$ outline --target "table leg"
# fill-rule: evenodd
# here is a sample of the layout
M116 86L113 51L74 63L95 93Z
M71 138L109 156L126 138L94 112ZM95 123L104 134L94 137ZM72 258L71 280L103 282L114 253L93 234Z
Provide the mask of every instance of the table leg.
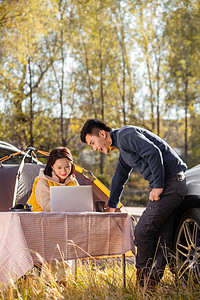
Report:
M74 273L75 281L77 281L77 259L75 259L75 272Z
M122 266L123 280L123 286L125 289L126 285L126 265L125 254L122 254Z

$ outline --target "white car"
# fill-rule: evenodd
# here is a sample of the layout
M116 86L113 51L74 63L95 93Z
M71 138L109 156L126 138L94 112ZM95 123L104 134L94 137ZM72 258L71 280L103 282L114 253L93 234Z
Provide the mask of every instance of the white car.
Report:
M187 194L182 204L178 208L175 215L174 237L173 250L174 255L175 253L176 271L179 278L183 277L188 280L188 276L191 272L193 277L200 278L200 165L198 165L186 171L185 175L186 175Z

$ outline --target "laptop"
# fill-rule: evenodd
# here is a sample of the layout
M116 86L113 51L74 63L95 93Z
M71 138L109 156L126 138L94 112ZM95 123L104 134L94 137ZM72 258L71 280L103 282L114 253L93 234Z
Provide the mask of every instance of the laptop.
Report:
M93 211L93 193L91 184L86 186L51 186L50 189L50 193L51 211L54 212L86 212Z

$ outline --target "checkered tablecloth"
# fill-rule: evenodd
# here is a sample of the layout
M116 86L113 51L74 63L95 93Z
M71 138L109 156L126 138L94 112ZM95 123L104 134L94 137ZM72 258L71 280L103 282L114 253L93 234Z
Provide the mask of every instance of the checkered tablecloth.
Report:
M0 282L5 285L11 280L15 281L23 275L29 270L33 267L33 261L26 241L18 214L14 213L0 213Z
M12 212L5 213L1 212L0 217L0 281L4 284L8 282L10 278L16 280L32 268L33 263L41 262L41 257L48 262L53 259L73 259L78 258L118 255L123 254L130 250L134 251L132 225L130 217L124 213L99 213L95 212L87 213L42 213L22 212L18 213Z

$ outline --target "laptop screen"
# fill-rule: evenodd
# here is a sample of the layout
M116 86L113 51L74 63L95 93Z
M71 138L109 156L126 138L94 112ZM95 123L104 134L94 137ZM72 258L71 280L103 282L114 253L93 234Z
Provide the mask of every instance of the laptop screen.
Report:
M51 186L50 189L50 193L51 211L54 212L60 211L65 212L82 212L93 211L93 193L91 184L86 186Z

